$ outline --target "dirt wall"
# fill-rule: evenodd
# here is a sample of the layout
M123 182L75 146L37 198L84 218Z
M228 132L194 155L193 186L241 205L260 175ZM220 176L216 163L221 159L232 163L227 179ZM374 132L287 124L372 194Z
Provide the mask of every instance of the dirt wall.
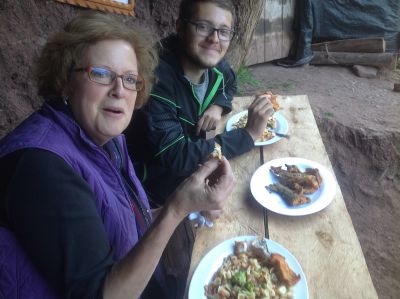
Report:
M73 6L49 0L0 0L0 80L2 87L0 91L0 139L20 122L40 106L41 100L36 96L37 92L33 77L33 63L50 35L61 30L67 22L80 12L86 9ZM148 36L155 40L173 31L178 8L179 1L163 1L150 0L146 1L137 1L136 10L136 18L119 15L115 15L128 24L138 23L146 27L149 32Z

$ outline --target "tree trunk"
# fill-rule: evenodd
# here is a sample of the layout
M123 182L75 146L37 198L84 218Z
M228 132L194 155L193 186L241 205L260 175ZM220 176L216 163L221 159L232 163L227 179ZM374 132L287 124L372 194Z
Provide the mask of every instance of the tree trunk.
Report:
M234 70L238 70L238 69L243 63L252 40L252 37L265 5L265 0L234 0L235 5L236 9L236 22L235 27L236 33L235 37L232 41L227 56L227 58L231 65Z

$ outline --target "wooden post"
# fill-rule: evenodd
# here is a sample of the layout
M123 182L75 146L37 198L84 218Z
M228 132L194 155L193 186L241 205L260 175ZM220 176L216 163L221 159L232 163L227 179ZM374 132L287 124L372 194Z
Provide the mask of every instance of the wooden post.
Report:
M313 59L309 64L326 64L330 65L334 64L343 65L366 65L380 67L387 66L391 66L396 58L396 53L363 53L341 52L328 52L315 51L314 53L315 55Z
M323 51L334 52L346 52L369 53L384 53L386 48L385 41L381 36L377 38L367 38L353 39L339 40L329 41L318 43L312 44L312 51L318 51L325 52Z

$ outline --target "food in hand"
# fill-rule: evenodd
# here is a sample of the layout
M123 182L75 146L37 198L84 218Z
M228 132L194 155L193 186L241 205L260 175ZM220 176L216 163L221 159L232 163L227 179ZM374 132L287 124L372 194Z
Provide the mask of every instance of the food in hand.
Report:
M277 179L279 183L277 184L272 184L266 187L269 191L278 193L285 201L289 206L295 206L312 201L303 194L311 194L317 191L322 184L322 179L317 168L306 168L304 172L301 172L299 168L295 165L286 165L286 170L281 168L282 166L277 167L271 166L270 170Z
M260 93L255 96L257 97L266 96L270 101L272 105L274 110L276 111L280 110L280 106L278 102L277 101L277 95L275 95L270 91L267 91Z
M216 158L221 161L222 159L222 149L220 145L216 142L215 143L215 144L213 152L211 153L209 158Z
M263 252L266 254L260 254L260 249L258 245L266 243L261 243L255 240L251 243L243 242L235 242L234 250L234 254L227 256L222 265L213 276L209 284L205 286L205 295L209 298L279 298L292 298L292 293L291 286L295 285L300 279L300 275L295 274L290 268L284 257L276 253L269 254L268 250L265 245Z

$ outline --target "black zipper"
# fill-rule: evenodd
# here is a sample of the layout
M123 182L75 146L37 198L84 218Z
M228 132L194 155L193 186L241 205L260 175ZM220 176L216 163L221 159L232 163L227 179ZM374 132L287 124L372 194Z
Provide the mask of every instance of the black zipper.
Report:
M150 226L151 222L151 218L148 212L148 209L144 206L142 202L138 197L137 193L135 189L137 190L129 176L128 171L124 168L125 163L122 157L121 151L118 143L113 139L113 142L120 158L121 164L121 169L119 169L120 174L121 173L124 180L124 184L127 188L131 199L133 203L138 209L142 217L147 228Z

